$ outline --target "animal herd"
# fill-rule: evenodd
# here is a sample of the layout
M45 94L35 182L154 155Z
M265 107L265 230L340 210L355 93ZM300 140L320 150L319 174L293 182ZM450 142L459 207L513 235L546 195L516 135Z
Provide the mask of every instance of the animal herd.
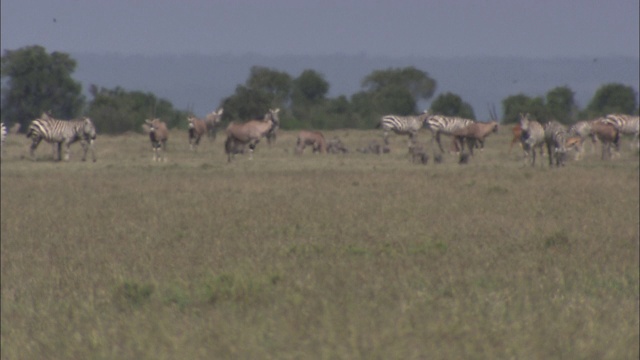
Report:
M519 122L512 128L513 137L509 146L510 153L515 145L522 147L524 163L535 166L537 152L541 155L546 151L550 166L564 166L569 150L575 150L575 160L580 160L584 153L585 141L591 140L593 152L597 143L602 143L602 159L608 159L619 155L621 135L627 134L632 136L636 149L640 148L638 116L618 114L612 114L587 121L580 121L568 127L554 120L542 124L527 114L520 114ZM440 162L445 151L441 141L441 134L451 138L451 149L460 155L459 163L467 163L474 154L474 149L482 150L488 135L498 132L499 124L492 112L492 121L480 122L463 118L438 115L426 111L416 116L387 115L380 118L377 127L383 130L383 145L374 140L366 148L358 148L359 152L380 154L390 152L388 136L389 132L408 137L408 152L412 162L426 164L429 158L428 147L437 148L434 152L434 162ZM86 159L87 152L91 150L93 161L97 161L94 146L96 129L91 119L86 117L70 120L55 119L47 111L30 123L26 136L31 140L30 157L35 160L35 151L42 140L52 144L54 160L61 161L64 148L64 160L69 161L71 144L79 141L83 149L82 161ZM226 126L224 148L228 163L232 161L237 154L249 153L249 159L253 159L253 152L263 138L273 142L280 125L279 109L269 109L262 118L239 122L233 121ZM302 130L298 133L294 153L301 156L308 146L315 153L345 153L349 151L337 137L327 141L321 131ZM214 138L224 110L220 108L201 119L191 116L186 119L188 123L188 137L190 149L195 152L203 136ZM166 161L166 147L170 132L166 124L158 118L145 120L153 154L153 161ZM432 135L428 144L420 144L417 140L418 132L425 127ZM8 129L2 123L2 153Z

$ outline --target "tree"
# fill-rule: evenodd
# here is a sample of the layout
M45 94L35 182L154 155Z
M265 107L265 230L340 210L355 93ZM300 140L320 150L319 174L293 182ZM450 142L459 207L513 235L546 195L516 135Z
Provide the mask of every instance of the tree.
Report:
M329 83L324 79L323 75L313 70L304 70L299 77L293 80L292 98L293 106L300 105L305 106L317 104L324 100L329 88Z
M557 87L549 91L546 96L546 107L549 115L554 119L565 124L569 124L573 122L576 111L576 106L574 98L574 93L568 86L563 86L561 87Z
M294 117L303 119L308 117L314 108L321 107L324 103L326 94L329 88L329 85L322 75L312 70L304 70L299 77L293 80L291 97L292 101L291 107Z
M258 117L264 115L269 108L272 108L272 101L273 99L267 92L254 89L242 85L238 85L233 95L223 100L222 106L224 110L223 118L235 120L246 120Z
M368 92L376 92L388 87L401 87L407 89L416 102L420 100L429 100L433 95L436 88L436 81L429 77L427 73L412 67L404 68L392 68L385 70L379 70L375 71L363 79L362 85Z
M14 50L6 50L1 59L1 75L2 79L8 78L7 88L3 89L2 108L2 118L7 121L21 123L23 130L34 119L38 117L45 111L51 111L52 116L66 119L77 117L82 111L85 100L81 93L82 88L80 83L72 79L71 75L76 67L76 62L67 54L59 52L48 54L42 46L31 46Z
M287 73L281 72L263 67L255 66L251 68L250 74L244 85L238 85L233 95L228 97L223 100L222 105L224 109L223 119L228 120L246 120L261 117L271 108L286 108L290 97L292 83L291 78ZM282 123L286 122L286 115L281 113L280 118Z
M175 110L170 102L164 99L158 99L154 94L135 91L128 92L119 87L112 89L100 88L95 85L90 85L90 94L94 97L88 106L87 115L92 118L99 132L115 134L130 131L140 131L145 119L157 117L166 122L169 128L186 128L187 113Z
M427 73L412 67L373 71L362 82L363 91L354 95L352 99L358 102L354 107L354 111L367 123L371 125L377 123L379 116L390 113L401 115L407 115L416 113L416 106L419 100L426 100L432 97L436 87L436 82Z
M471 105L463 101L459 95L448 92L438 96L432 103L430 111L435 114L439 114L447 116L455 116L475 120L475 114Z
M291 76L289 74L264 67L257 66L253 66L250 71L250 75L245 84L247 88L264 93L270 98L271 105L273 108L278 107L285 107L289 100L292 84Z
M604 115L614 113L632 114L637 109L636 94L632 87L621 84L611 83L602 86L598 89L586 109L586 116L590 118Z
M547 121L549 117L547 108L542 97L531 98L523 94L517 94L506 98L502 101L504 112L502 119L503 124L515 123L519 122L521 112L522 113L528 113L535 119L541 121Z

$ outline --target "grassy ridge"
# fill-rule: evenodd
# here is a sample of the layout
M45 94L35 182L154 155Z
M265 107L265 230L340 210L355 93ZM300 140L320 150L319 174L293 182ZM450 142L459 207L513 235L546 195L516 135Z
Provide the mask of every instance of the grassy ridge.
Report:
M353 151L345 156L293 156L295 133L283 132L273 147L260 144L252 162L241 156L230 165L222 152L222 139L202 144L199 154L190 153L185 133L172 132L167 163L152 163L149 140L140 134L98 138L98 163L79 163L79 145L73 145L71 163L50 162L50 147L41 144L38 163L24 159L29 146L25 138L11 137L2 161L1 194L2 320L1 338L2 358L190 359L203 358L404 358L638 358L639 239L639 157L625 145L621 159L604 163L594 153L561 169L523 167L517 151L507 153L510 135L505 131L488 139L486 150L461 167L450 154L444 164L412 165L406 154L406 139L393 138L391 154L379 156L353 152L381 134L373 131L339 131L326 133L328 139L337 134Z

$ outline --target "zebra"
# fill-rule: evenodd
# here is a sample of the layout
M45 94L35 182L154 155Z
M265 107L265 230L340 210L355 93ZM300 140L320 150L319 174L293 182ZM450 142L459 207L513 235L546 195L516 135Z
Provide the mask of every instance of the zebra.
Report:
M640 149L640 116L635 116L623 114L610 114L605 116L603 121L609 123L613 125L619 130L620 134L632 135L632 136L636 141L636 149Z
M575 158L576 160L580 160L584 151L583 145L585 140L590 137L592 141L592 153L595 153L596 149L597 138L591 134L591 129L592 125L595 121L599 121L599 119L592 120L587 120L579 121L569 127L568 132L568 136L580 137L580 141L577 147L577 152Z
M431 115L426 118L426 123L432 134L432 141L435 137L441 153L445 153L441 144L440 135L443 134L451 136L456 131L476 122L473 120L457 117L450 117L439 115ZM484 142L480 140L480 145L483 146Z
M524 160L526 164L528 158L531 157L531 165L534 166L536 157L536 148L539 148L542 156L542 148L545 141L545 134L544 129L541 124L536 121L529 119L530 114L520 114L520 125L522 132L522 139L521 137L524 153Z
M7 135L7 129L4 124L0 122L0 126L1 130L0 129L1 134L0 149L0 156L4 154L4 145Z
M384 141L385 145L389 145L388 140L389 130L399 135L408 135L410 144L414 142L417 132L425 125L426 121L430 115L428 111L424 111L423 113L413 116L408 116L386 115L381 118L376 128L382 128L384 132Z
M70 151L70 145L80 140L83 150L82 162L86 160L87 151L91 149L93 161L97 160L95 155L94 142L96 138L96 129L91 119L87 117L71 120L61 120L55 119L45 112L40 118L36 119L31 122L27 132L26 137L31 139L30 154L32 159L35 160L35 150L43 139L53 145L54 155L55 160L60 161L62 146L64 144L66 148L64 161L69 161Z
M549 165L553 167L553 161L555 158L556 167L564 166L566 155L566 143L568 136L567 128L560 123L554 120L544 125L544 135L549 161Z

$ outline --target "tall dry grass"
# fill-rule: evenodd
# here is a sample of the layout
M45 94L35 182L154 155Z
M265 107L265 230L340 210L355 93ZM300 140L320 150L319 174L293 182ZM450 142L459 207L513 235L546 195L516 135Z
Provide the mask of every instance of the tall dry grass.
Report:
M288 358L352 359L557 358L637 359L639 355L639 156L624 146L622 158L604 163L596 153L560 169L549 169L545 157L538 168L524 167L517 149L508 154L509 131L488 138L486 151L477 154L468 165L460 165L448 154L443 164L413 165L406 153L406 139L393 137L391 154L379 156L354 152L382 134L374 131L338 131L325 133L328 140L337 134L353 151L346 155L294 155L295 133L282 132L274 146L259 145L252 162L241 156L227 165L222 139L201 144L199 153L189 152L186 133L171 132L167 163L152 163L149 139L139 134L97 138L98 163L79 163L79 145L73 146L71 163L53 163L46 143L36 151L41 161L28 161L28 140L10 136L1 166L1 353L3 359L238 359Z

